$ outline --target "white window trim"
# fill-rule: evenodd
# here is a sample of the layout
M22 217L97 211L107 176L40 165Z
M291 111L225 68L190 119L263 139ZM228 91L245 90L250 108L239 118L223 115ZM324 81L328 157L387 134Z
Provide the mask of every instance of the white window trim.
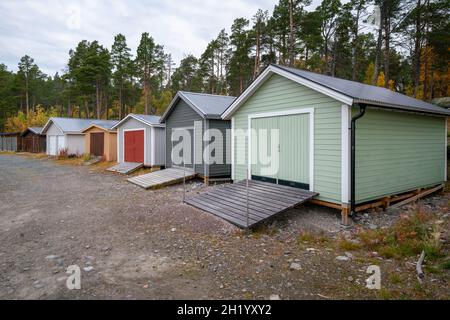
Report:
M152 166L155 165L156 160L155 158L156 144L155 146L156 141L155 134L155 129L152 125L152 127L150 127L151 137L151 164Z
M195 149L196 146L195 141L195 135L196 131L194 126L189 126L187 127L175 127L171 128L172 131L177 130L193 130L193 146L192 146L194 151L193 158L193 170L195 171L196 160ZM172 141L172 132L171 134L171 155L172 153L173 146ZM172 167L176 167L180 168L182 166L173 165L173 163L171 160L172 166ZM202 151L203 153L203 150Z
M350 135L351 109L350 105L342 105L341 108L341 201L345 204L349 203L350 199Z
M146 127L141 127L143 128L124 129L122 131L122 142L123 140L122 148L123 158L123 162L125 162L125 156L124 152L125 148L125 140L124 138L125 132L132 131L144 131L144 166L148 165L147 152L147 142Z
M235 176L234 169L235 171L235 158L234 160L235 154L235 149L234 151L235 143L235 137L234 133L235 127L235 118L234 115L231 119L231 179L234 180Z
M247 136L247 146L248 148L247 153L248 165L247 170L250 180L251 178L251 123L252 119L259 118L282 116L300 114L304 114L309 113L310 140L309 143L310 148L309 153L309 190L314 192L314 154L315 150L314 143L314 116L315 108L302 108L300 109L294 109L282 111L266 112L267 113L250 114L248 115Z

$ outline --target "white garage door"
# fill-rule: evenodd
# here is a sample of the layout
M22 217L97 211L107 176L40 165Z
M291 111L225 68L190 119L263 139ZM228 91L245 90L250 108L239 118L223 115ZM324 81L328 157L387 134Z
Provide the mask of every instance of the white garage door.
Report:
M48 136L48 141L49 145L48 154L51 155L56 155L57 141L57 136Z
M48 135L49 146L49 150L48 154L51 155L58 155L58 154L60 150L65 148L65 136L59 135L61 136L54 135L50 135L49 137Z
M66 148L65 140L65 136L57 136L57 147L58 145L57 151L57 153L58 155L60 151Z

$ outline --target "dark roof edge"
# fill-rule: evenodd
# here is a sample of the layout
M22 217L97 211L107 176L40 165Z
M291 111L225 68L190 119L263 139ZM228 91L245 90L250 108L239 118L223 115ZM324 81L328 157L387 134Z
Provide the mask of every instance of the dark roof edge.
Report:
M295 73L288 69L283 67L272 63L268 65L278 68L293 75L301 78L314 83L321 86L340 94L347 97L351 99L355 99L354 97L342 92L323 84L323 83L307 78Z

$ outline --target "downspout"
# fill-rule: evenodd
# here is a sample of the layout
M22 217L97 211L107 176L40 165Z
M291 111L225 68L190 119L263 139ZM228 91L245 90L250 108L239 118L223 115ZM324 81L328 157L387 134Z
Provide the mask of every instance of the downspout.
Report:
M352 116L351 123L351 173L350 182L351 186L350 205L350 215L353 215L355 212L355 195L356 173L356 168L355 164L356 154L356 121L362 117L363 117L366 111L366 104L359 104L359 113L353 117Z

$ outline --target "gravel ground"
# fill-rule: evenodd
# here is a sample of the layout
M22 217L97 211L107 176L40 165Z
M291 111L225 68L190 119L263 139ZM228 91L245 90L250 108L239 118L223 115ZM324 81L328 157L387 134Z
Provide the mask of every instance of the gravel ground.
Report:
M340 214L334 210L311 205L306 205L285 213L249 234L212 215L182 203L182 187L178 185L148 192L125 181L126 177L85 166L62 165L46 158L32 159L28 156L0 155L0 299L266 299L271 298L292 299L358 299L379 298L377 291L365 289L366 269L375 261L371 255L355 256L325 244L299 242L299 235L309 231L332 240L351 230L340 225ZM407 286L413 288L416 284L414 269L410 264L378 258L376 262L385 273L394 270L406 274ZM81 269L81 290L69 290L66 286L66 267L77 264ZM396 213L380 213L373 215L359 217L356 223L371 225L387 221L383 214L394 217ZM436 298L442 298L439 288L449 286L439 281L430 282ZM189 195L204 189L200 182L191 182L188 186ZM441 196L436 201L449 201ZM390 286L386 279L383 285Z

